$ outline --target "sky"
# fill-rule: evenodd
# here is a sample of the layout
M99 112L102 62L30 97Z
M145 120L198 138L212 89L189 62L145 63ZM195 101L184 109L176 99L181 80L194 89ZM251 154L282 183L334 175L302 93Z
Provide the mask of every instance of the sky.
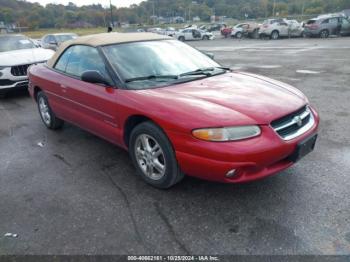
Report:
M29 2L37 2L44 6L49 3L60 4L68 5L68 2L72 2L77 5L79 6L93 4L100 4L104 6L110 5L109 4L110 0L26 0ZM133 4L138 4L143 1L141 0L112 0L112 5L119 7L127 7Z

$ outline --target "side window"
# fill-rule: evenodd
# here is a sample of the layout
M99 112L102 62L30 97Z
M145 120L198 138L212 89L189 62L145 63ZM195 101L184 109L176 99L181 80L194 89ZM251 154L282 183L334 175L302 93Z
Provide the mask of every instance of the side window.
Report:
M56 63L54 67L56 69L60 71L65 72L68 61L69 58L72 51L73 47L69 47L68 49L64 51L64 52L60 57L58 61Z
M338 22L338 18L331 18L330 20L329 18L329 23L333 24L337 24Z
M98 71L102 75L110 82L110 78L108 74L106 69L105 62L100 55L97 49L93 47L81 45L77 45L72 47L72 51L69 57L69 60L65 72L70 75L76 77L81 78L82 74L87 71L92 70Z
M342 20L342 24L345 25L350 25L350 24L349 20L348 20L344 18Z
M50 35L49 37L48 35L48 43L56 42L54 36Z
M46 43L44 44L48 43L48 37L50 36L45 36L43 39L43 43Z
M322 24L328 24L329 23L329 19L327 19L323 21Z

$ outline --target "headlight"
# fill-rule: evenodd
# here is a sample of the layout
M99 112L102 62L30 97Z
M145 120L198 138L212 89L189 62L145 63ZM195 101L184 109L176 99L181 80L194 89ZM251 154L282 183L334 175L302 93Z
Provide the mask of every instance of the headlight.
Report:
M217 142L226 141L233 141L240 140L253 137L260 135L261 131L259 127L257 126L238 126L236 127L214 128L197 129L192 131L193 136L199 139L207 141L213 141Z

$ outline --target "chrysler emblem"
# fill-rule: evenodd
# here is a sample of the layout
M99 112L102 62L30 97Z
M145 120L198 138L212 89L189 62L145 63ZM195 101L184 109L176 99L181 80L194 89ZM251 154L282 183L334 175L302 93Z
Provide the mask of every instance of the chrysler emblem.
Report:
M302 118L300 116L296 116L293 118L294 124L295 122L298 126L299 128L302 124Z

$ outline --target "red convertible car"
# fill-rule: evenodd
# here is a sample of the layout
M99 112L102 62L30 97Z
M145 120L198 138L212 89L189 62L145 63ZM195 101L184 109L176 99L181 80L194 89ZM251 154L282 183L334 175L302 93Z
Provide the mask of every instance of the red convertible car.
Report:
M53 57L44 65L36 65L29 68L30 93L37 103L40 115L45 125L50 129L61 128L65 120L128 150L139 175L148 183L159 188L168 188L180 181L186 174L209 180L232 183L252 181L274 174L289 167L312 150L315 145L319 120L317 112L311 107L307 98L298 90L286 84L261 76L243 72L236 72L223 67L206 55L190 46L166 36L149 33L114 33L87 36L63 43Z

